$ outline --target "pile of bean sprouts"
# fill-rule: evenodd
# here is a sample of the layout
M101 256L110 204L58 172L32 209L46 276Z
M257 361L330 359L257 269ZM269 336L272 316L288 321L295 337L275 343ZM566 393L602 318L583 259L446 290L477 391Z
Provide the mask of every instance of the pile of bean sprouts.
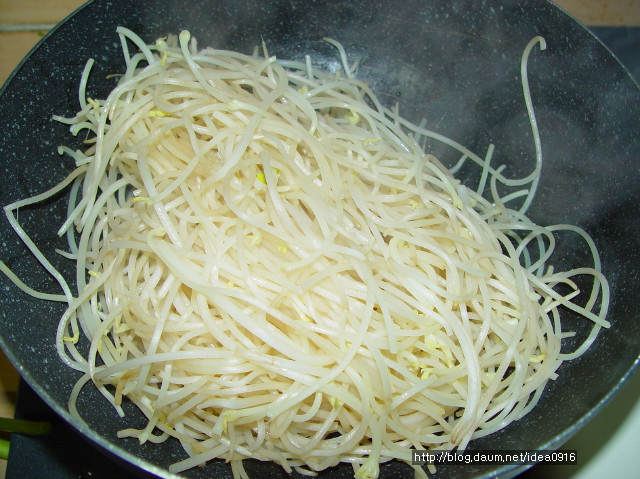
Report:
M175 438L186 451L185 459L170 466L177 473L220 457L230 462L235 478L247 478L241 460L251 458L273 462L308 475L347 461L358 479L377 478L380 464L395 459L411 464L411 449L464 449L470 440L493 433L530 412L562 362L584 353L603 326L609 299L595 244L584 231L571 225L540 227L526 217L543 167L540 142L527 81L527 59L533 47L546 48L540 36L527 44L521 61L523 92L537 150L530 176L510 180L490 164L493 147L482 158L452 140L403 119L396 110L383 107L366 82L355 78L357 65L348 63L342 44L330 39L342 66L336 73L318 70L309 57L299 62L276 59L263 46L250 55L199 47L187 31L148 45L126 28L118 29L128 68L104 101L85 97L93 60L89 61L80 81L80 111L72 118L53 117L89 139L86 151L59 150L73 157L78 167L60 185L38 196L4 207L12 226L63 289L60 295L38 293L24 284L1 262L2 269L19 287L37 297L69 304L57 330L57 349L63 362L83 373L70 399L71 412L85 383L92 382L121 415L123 401L133 401L149 420L145 428L121 430L119 436L154 442ZM68 236L70 250L63 253L77 264L76 293L23 231L14 214L21 207L40 202L67 188L70 192L68 216L58 234ZM580 235L594 263L561 273L550 266L556 230ZM457 166L474 163L481 172L479 185L462 185L436 158L422 150L424 139L441 142L461 156ZM561 341L573 333L562 330L560 310L576 312L594 325L587 339L572 353L561 352ZM575 304L577 275L593 278L585 300ZM90 340L89 354L80 354L81 334ZM498 184L514 190L499 197ZM418 476L427 477L421 466L413 466Z

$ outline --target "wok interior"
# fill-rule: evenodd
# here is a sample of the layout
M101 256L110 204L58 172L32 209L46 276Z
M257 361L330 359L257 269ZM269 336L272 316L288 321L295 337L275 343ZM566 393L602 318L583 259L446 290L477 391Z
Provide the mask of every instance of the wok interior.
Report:
M1 204L39 192L59 182L74 166L55 152L59 143L79 148L83 138L71 138L66 127L49 120L52 114L72 115L78 107L77 86L86 58L97 59L87 96L103 99L117 81L107 75L121 72L124 66L115 27L125 25L148 41L188 28L200 45L249 52L264 39L270 53L284 59L302 59L309 52L316 63L330 69L339 67L335 51L321 40L327 35L343 43L351 59L361 58L358 76L371 82L373 89L388 106L398 101L401 115L418 122L425 117L428 127L460 142L482 156L490 143L496 143L495 163L506 163L514 178L532 169L534 148L519 78L519 59L525 45L534 35L544 35L549 49L532 53L528 67L533 100L541 134L544 160L541 184L529 214L540 224L570 223L582 226L592 235L602 255L603 269L612 286L611 330L602 332L596 343L582 358L562 366L559 376L530 415L497 433L472 443L475 449L537 449L559 447L629 373L640 349L640 325L633 299L639 295L633 272L637 269L639 173L636 163L640 146L638 123L640 96L637 86L609 53L586 30L550 4L535 1L524 4L464 1L453 4L402 1L390 6L368 2L219 1L163 2L145 0L128 5L105 2L89 3L47 38L6 87L0 105L3 132L0 161L6 174L0 192ZM68 418L66 402L77 375L58 360L53 341L62 306L39 302L16 292L4 276L0 276L0 337L3 347L30 385L59 413ZM135 439L117 439L117 429L144 426L146 420L131 406L125 419L120 419L96 390L86 387L78 404L87 425L73 424L108 451L145 469L164 468L185 455L176 441L141 445ZM39 208L20 210L20 220L49 258L65 244L55 233L66 214L65 194ZM15 238L2 217L2 259L33 288L57 292L54 284ZM503 476L515 475L515 468L474 464L439 467L436 477L478 477L496 472ZM559 268L584 263L588 255L567 237L555 262ZM229 468L221 462L185 472L186 477L231 477ZM251 463L246 470L258 477L284 477L280 468L274 464ZM413 477L410 467L392 462L382 467L382 476ZM347 465L321 473L320 477L352 477L352 468ZM590 326L567 315L566 324L584 336ZM458 159L435 144L432 151L449 166ZM54 265L70 276L74 266L58 258ZM465 171L458 176L464 181L474 173Z

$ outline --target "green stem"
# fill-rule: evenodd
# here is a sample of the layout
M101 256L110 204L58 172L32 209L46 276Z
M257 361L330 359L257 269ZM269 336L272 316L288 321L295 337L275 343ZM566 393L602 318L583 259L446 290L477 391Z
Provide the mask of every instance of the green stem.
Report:
M0 459L8 460L6 459L8 459L10 443L8 440L0 439Z
M20 433L31 435L41 435L48 434L51 430L51 426L49 422L32 421L4 418L0 418L0 431Z

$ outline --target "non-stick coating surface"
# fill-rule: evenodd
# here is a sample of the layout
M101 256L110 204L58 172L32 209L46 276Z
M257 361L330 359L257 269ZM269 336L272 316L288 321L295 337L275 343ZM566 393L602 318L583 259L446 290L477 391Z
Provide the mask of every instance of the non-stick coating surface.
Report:
M472 443L473 448L534 449L559 447L617 388L631 370L640 352L640 325L636 303L638 297L640 174L640 90L612 55L582 26L547 2L472 1L441 2L309 1L145 1L95 1L82 8L45 38L15 73L0 95L0 123L1 205L37 193L59 182L73 167L69 159L56 154L58 144L79 147L83 138L70 138L66 127L51 120L51 114L72 115L78 109L77 86L85 62L90 56L96 60L88 96L102 99L116 83L106 75L121 72L124 64L115 28L122 24L149 40L188 28L201 45L251 52L263 39L277 57L301 59L306 52L328 69L336 66L335 52L321 40L325 35L343 42L351 58L362 56L359 76L368 80L388 105L399 102L401 114L417 121L426 117L428 126L483 154L489 143L496 143L495 163L506 163L513 178L531 169L534 149L519 80L519 60L526 43L537 34L545 37L549 49L532 53L529 66L532 94L541 133L544 161L541 186L530 212L533 219L541 224L574 223L591 232L602 254L603 269L612 284L611 329L601 334L596 345L577 361L564 365L533 413L495 434ZM0 274L0 344L27 381L58 413L69 420L66 402L77 375L58 360L53 341L62 306L34 300L18 291ZM143 426L144 420L131 408L121 420L96 391L85 387L79 406L87 424L71 423L107 451L146 470L168 477L167 466L185 455L176 442L140 445L135 439L119 440L115 432L126 426ZM65 244L55 233L65 214L65 196L37 208L22 208L18 218L49 258ZM56 285L24 248L1 217L0 257L26 282L37 289L58 292ZM440 467L435 477L510 476L517 468L469 465ZM560 246L559 267L586 262L588 255L569 237ZM185 477L231 477L230 468L218 462L186 472ZM250 463L246 465L251 477L286 477L278 466ZM410 467L394 463L382 466L382 478L413 477ZM321 478L352 478L352 468L344 466L320 473ZM586 324L568 316L565 323L584 337ZM58 258L54 264L70 276L72 265ZM434 145L434 151L450 164L448 153Z

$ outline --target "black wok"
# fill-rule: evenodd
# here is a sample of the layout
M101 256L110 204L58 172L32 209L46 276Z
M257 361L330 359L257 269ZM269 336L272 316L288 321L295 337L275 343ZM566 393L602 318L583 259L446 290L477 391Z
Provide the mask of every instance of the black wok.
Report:
M472 443L473 449L557 449L603 406L631 374L640 352L640 319L638 310L640 258L640 89L616 59L586 29L552 4L542 1L463 1L449 2L400 0L395 2L351 1L178 1L91 1L47 35L14 73L0 93L0 131L1 205L42 191L60 181L73 167L69 159L56 154L58 144L79 147L83 138L71 138L65 126L51 120L51 114L73 115L78 107L77 86L86 58L97 59L88 96L102 99L116 83L106 75L122 71L124 65L115 30L117 25L127 26L148 41L188 28L201 44L248 52L264 38L271 52L282 58L301 58L306 52L330 66L335 54L320 40L326 35L342 41L350 55L363 57L359 76L368 80L387 105L399 102L401 114L416 121L426 117L429 126L482 154L490 143L496 143L496 161L505 162L514 177L530 170L534 149L519 80L519 59L526 43L537 34L545 37L549 49L532 53L529 65L530 84L541 133L544 162L539 192L529 214L540 224L569 223L580 225L592 235L601 252L604 272L611 282L610 330L602 332L596 344L582 357L561 367L559 380L551 383L536 409L525 418L492 435ZM100 395L86 387L78 404L86 423L75 422L68 414L66 403L77 374L59 362L53 343L62 306L35 300L20 292L0 274L0 344L22 376L48 405L100 448L140 470L168 478L167 466L185 456L177 442L141 445L134 439L118 440L115 432L126 426L142 426L145 420L131 407L125 420L120 419ZM3 215L0 221L0 256L17 275L36 289L57 293L56 285L18 241ZM65 197L63 193L41 207L21 209L20 221L50 258L65 243L54 234L65 215ZM435 477L511 477L523 467L474 465L440 467ZM560 245L557 267L584 263L589 256L569 239ZM231 477L230 469L221 462L185 472L184 477ZM273 464L247 464L251 477L285 477ZM566 326L579 332L565 347L570 350L587 333L588 325L567 314ZM393 463L382 466L381 477L413 477L409 467ZM325 478L352 477L352 468L344 466L320 473ZM54 265L69 276L73 271L72 265L58 257Z

